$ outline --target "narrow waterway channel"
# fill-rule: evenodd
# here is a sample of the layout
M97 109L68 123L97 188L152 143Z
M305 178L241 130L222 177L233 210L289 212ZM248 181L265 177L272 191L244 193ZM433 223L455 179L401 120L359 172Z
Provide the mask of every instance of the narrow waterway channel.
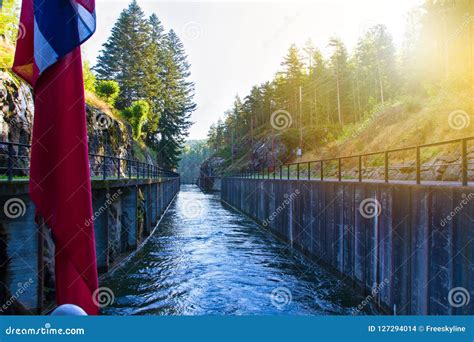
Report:
M101 281L101 286L110 288L115 296L114 302L102 310L103 314L118 315L144 314L153 315L251 315L257 314L318 315L351 315L363 299L350 288L320 267L310 262L248 218L224 206L220 201L218 194L204 194L196 186L184 185L154 234L142 249L124 265ZM361 314L371 313L373 309L366 305Z

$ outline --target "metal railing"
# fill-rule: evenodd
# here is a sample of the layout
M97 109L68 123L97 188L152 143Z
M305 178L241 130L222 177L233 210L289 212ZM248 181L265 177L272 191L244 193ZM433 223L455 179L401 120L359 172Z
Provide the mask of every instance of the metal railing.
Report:
M179 174L173 171L165 169L156 165L136 160L96 154L89 154L89 159L91 179L95 180L118 179L154 179L179 177ZM15 179L27 179L29 174L31 145L27 144L0 141L0 181L12 181Z
M256 170L248 170L230 175L230 177L239 177L257 179L304 179L333 180L342 181L344 172L343 167L343 162L349 160L355 161L357 165L350 168L349 171L356 174L355 180L361 182L364 180L363 173L367 173L367 169L382 169L383 181L387 183L390 182L390 171L404 169L413 170L414 177L413 181L420 185L422 181L422 172L434 167L452 167L456 165L460 165L460 176L458 180L463 186L467 186L469 182L468 168L473 162L468 159L468 142L474 141L474 137L466 137L468 138L457 139L446 141L407 147L367 153L298 163L294 163L271 167L267 167ZM428 164L422 162L422 151L427 148L435 147L454 144L459 145L459 156L455 162L436 164ZM390 161L390 157L397 153L413 151L415 155L415 160L413 164L403 165L395 165ZM364 158L372 157L377 156L384 161L380 167L363 166ZM329 163L337 164L329 169L333 171L333 178L324 177ZM292 172L291 168L296 168L296 172ZM373 178L366 178L372 181Z

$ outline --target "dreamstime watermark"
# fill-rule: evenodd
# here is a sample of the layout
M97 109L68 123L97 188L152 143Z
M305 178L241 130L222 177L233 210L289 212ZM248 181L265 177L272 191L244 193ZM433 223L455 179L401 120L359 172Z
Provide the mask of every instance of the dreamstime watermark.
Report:
M203 29L202 25L198 22L194 21L190 21L185 24L182 29L184 38L191 41L199 39L202 35L203 33Z
M451 306L457 308L464 306L469 304L470 300L470 294L468 290L466 288L462 287L455 287L450 290L448 294L448 301Z
M277 130L283 130L288 128L291 127L292 123L292 118L291 114L287 111L282 109L276 111L271 114L270 122L272 127Z
M18 288L13 295L4 302L0 308L0 313L2 313L8 309L11 305L16 302L21 295L26 292L27 288L31 286L33 284L33 280L34 279L30 278L27 282L23 283L18 283Z
M109 128L112 124L112 118L106 114L104 113L98 112L100 113L95 113L93 117L93 127L99 130L105 130Z
M104 204L96 211L93 214L90 218L85 221L85 226L87 227L91 225L97 218L109 208L112 204L114 202L122 195L122 191L123 190L119 189L115 193L111 195L108 192L106 195L106 199Z
M50 323L44 323L44 327L36 328L17 328L10 326L5 329L5 334L8 335L85 335L85 329L81 328L53 328Z
M372 111L373 114L364 121L361 125L356 128L352 134L352 138L355 138L361 133L378 117L382 114L384 113L388 106L389 105L385 104L380 103L376 105Z
M17 41L20 40L24 39L26 37L27 31L26 26L22 23L20 22L18 26Z
M374 284L374 285L371 290L371 293L365 297L365 299L358 305L356 309L354 309L353 314L356 314L360 312L368 305L376 299L378 294L391 282L386 278L379 284Z
M299 189L297 189L289 195L286 194L284 195L285 199L266 219L265 218L262 224L265 227L267 227L282 211L286 209L297 196L301 193Z
M5 216L11 219L15 219L25 215L26 211L26 207L25 203L22 199L18 198L9 198L4 204L3 208Z
M381 211L381 205L379 201L375 198L367 198L362 201L361 202L359 206L359 211L361 215L363 217L368 219L376 217L380 215Z
M270 298L272 305L276 307L278 310L282 310L288 305L292 302L292 294L290 290L288 288L284 287L278 287L274 289L273 289L271 293Z
M204 215L206 209L202 202L198 200L189 200L185 202L184 201L183 210L183 214L186 218L191 219L195 219L200 217Z
M455 110L448 115L448 123L451 128L455 130L462 130L466 128L470 125L470 117L468 113L466 111L462 110Z
M106 287L99 287L93 292L92 296L92 300L94 304L101 308L103 308L110 305L114 303L115 299L115 297L114 293L110 288Z
M461 197L464 197L463 198L455 208L445 217L441 219L440 223L441 227L445 227L456 215L460 213L471 200L474 199L474 193L472 192L468 194L462 194Z

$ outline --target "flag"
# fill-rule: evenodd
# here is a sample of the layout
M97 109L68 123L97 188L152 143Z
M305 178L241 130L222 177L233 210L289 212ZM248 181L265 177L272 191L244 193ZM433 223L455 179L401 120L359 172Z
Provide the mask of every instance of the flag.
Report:
M88 157L87 131L85 113L85 102L80 45L95 32L95 5L93 0L23 0L20 18L20 25L14 63L13 71L32 85L34 93L35 109L31 154L29 192L37 210L51 230L55 244L56 297L58 305L67 303L78 305L89 314L98 314L97 302L93 299L98 283L93 225L89 224L92 214L90 175Z

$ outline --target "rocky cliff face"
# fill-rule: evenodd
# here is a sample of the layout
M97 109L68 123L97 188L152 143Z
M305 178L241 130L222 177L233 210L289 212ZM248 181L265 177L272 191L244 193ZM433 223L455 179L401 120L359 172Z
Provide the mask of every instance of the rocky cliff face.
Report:
M273 140L272 137L268 137L255 141L249 154L247 154L242 158L235 160L233 164L221 157L214 155L205 160L201 165L200 170L200 174L205 177L218 176L226 172L231 172L243 170L258 170L276 165L280 165L286 163L289 157L290 152L278 135ZM241 155L245 153L242 149L247 148L244 146L236 146L234 150L234 155Z
M0 141L6 141L27 144L31 143L32 130L33 126L34 108L33 96L31 88L25 83L15 78L6 71L0 71ZM89 140L89 150L90 154L109 155L124 158L135 159L133 153L133 144L131 127L127 124L117 119L100 109L87 104L86 109L87 125ZM0 145L0 159L5 159L7 148ZM27 155L28 151L19 151L15 148L15 153L22 155ZM153 161L145 153L148 162ZM96 162L91 157L91 163Z
M34 110L33 97L30 88L24 83L18 81L6 72L0 71L0 139L3 141L10 141L28 144L31 138L33 117Z
M273 139L270 137L266 137L265 139L257 141L254 145L252 151L252 155L246 167L254 170L258 170L262 168L270 167L283 164L287 162L289 157L289 151L287 147L282 142L279 136L277 136Z

